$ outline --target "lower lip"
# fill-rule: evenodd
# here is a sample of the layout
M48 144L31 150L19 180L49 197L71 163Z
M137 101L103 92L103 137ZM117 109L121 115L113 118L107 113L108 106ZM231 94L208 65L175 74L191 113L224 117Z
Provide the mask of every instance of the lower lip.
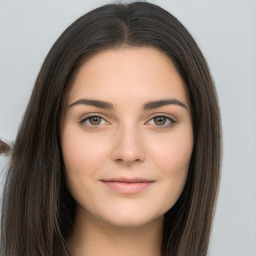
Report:
M137 182L131 183L121 182L103 181L103 183L113 190L120 193L129 194L133 194L138 193L143 191L150 186L153 182Z

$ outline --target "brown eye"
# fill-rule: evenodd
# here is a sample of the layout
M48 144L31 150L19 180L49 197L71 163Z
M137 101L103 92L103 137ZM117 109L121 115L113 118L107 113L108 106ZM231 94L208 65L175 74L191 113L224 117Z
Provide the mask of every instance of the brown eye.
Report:
M82 124L86 124L85 125L93 127L93 126L97 127L98 126L104 125L108 123L105 119L100 116L98 116L94 115L96 116L91 116L87 117L79 122Z
M98 116L91 116L93 117L89 117L88 120L91 125L99 125L101 122L102 118Z
M167 118L163 116L158 116L154 118L152 119L154 119L154 123L159 126L161 126L165 124L167 120Z
M154 126L158 128L171 128L176 122L176 121L169 117L162 115L164 116L161 115L157 116L156 116L151 119L146 123L153 126Z

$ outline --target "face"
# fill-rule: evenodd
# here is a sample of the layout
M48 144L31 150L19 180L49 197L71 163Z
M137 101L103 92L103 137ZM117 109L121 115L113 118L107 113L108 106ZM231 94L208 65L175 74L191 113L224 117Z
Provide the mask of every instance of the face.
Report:
M66 95L66 107L61 126L61 141L68 187L77 204L77 211L98 221L121 227L134 227L146 224L161 218L175 204L183 189L186 179L193 146L193 135L189 100L183 81L169 58L156 49L148 47L126 48L107 50L99 53L86 62L81 68L71 88Z

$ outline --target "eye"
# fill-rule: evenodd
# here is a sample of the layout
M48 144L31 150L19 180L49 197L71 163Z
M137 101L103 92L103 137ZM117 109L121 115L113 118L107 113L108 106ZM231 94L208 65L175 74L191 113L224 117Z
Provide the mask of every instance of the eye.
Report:
M95 127L102 125L108 124L108 122L103 118L101 116L93 115L94 116L89 116L80 121L81 124L86 124L88 126L97 126Z
M148 124L156 126L161 128L162 127L164 128L168 128L175 123L177 122L169 117L161 115L158 116L156 116L149 120Z

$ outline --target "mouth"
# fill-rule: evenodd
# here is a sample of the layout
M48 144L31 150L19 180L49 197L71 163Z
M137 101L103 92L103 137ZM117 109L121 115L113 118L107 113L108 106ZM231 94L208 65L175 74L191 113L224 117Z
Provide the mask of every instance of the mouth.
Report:
M145 179L143 178L131 178L119 177L121 178L108 179L104 180L100 180L100 181L112 190L113 190L120 193L127 194L133 194L142 192L154 183L154 181Z

